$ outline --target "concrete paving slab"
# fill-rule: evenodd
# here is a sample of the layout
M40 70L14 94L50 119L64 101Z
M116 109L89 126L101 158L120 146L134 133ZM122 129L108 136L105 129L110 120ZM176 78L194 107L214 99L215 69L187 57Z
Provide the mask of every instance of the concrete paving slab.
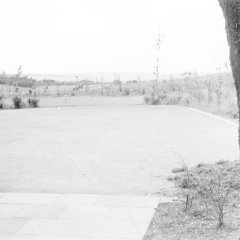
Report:
M67 206L60 205L47 205L43 204L39 205L40 204L36 204L34 205L27 205L21 208L21 210L17 212L14 216L16 218L58 218L67 208ZM0 210L2 205L0 203Z
M142 240L142 238L117 238L113 237L115 238L95 237L97 238L93 237L87 237L71 236L63 236L49 235L45 236L47 235L43 236L39 236L36 240Z
M92 219L97 218L103 220L104 220L109 213L110 213L111 207L105 207L107 206L102 207L98 206L99 207L93 206L69 206L59 217L62 219L75 219L82 218L87 219L85 218Z
M19 235L13 234L0 234L0 240L105 240L107 239L105 238L91 238L75 236L70 236L52 235L45 235L27 234L17 234ZM123 240L121 237L121 239L113 238L109 238L106 240ZM124 237L124 240L132 240L134 239L125 239Z
M153 216L155 211L154 209L146 208L140 208L142 209L136 208L124 208L124 212L126 212L133 222L145 222L149 223L149 219L152 219Z
M38 235L21 234L0 234L0 240L36 240L38 239Z
M95 237L97 238L93 237L86 237L72 236L68 236L52 235L47 235L41 236L39 234L36 240L142 240L142 238L117 238L113 237L115 238Z
M0 221L0 233L5 234L11 233L15 233L19 230L24 226L28 224L31 220L32 219L23 219L25 218L20 219L16 219L10 218L12 219L6 218L1 218Z
M113 196L109 195L103 195L96 201L95 205L104 205L116 207L127 207L146 208L153 208L153 206L157 206L157 205L159 202L159 197L147 196L127 196L117 195Z
M54 202L59 196L59 194L47 194L29 193L28 194L22 193L6 193L1 197L0 198L0 203L7 203L26 204L50 204Z
M54 202L54 204L58 204L69 205L69 204L74 205L78 205L85 206L92 205L96 202L99 197L99 195L93 194L62 194L58 196Z
M19 235L11 234L0 234L0 240L143 240L140 238L107 238L107 239L103 237L87 237L71 236L53 235L44 235L26 234L17 234Z
M126 212L124 208L114 207L113 207L110 212L107 216L106 219L109 221L116 221L120 222L124 221L131 222L131 218L129 216Z
M0 204L0 218L10 218L12 217L20 211L23 207L22 205L16 204Z
M34 219L29 223L27 224L16 233L25 234L56 234L63 235L67 233L65 232L68 232L70 228L76 221L72 220L56 219Z
M141 236L144 236L147 230L150 223L144 222L134 222L134 224L136 227L136 228Z
M107 217L108 220L117 221L129 221L129 220L133 222L145 222L149 223L149 219L151 219L155 211L154 209L146 208L138 208L118 207L114 207L110 212L110 213Z
M128 200L126 196L95 195L90 196L81 194L77 195L65 195L62 199L59 195L43 194L10 194L6 193L4 196L4 202L0 204L0 215L2 211L2 218L0 218L0 239L23 240L58 239L69 240L73 239L92 240L96 239L109 240L113 239L117 240L130 239L140 240L144 235L148 225L152 218L154 210L158 203L156 196L150 201L150 197L136 197L130 196ZM89 197L92 202L91 205L86 205L86 202ZM5 203L7 200L20 203ZM138 207L131 207L135 203ZM17 198L13 201L13 196ZM121 206L112 206L117 204ZM51 204L43 204L51 202Z
M70 228L69 235L76 235L90 237L103 237L107 239L108 238L136 238L138 239L142 237L134 225L129 223L130 222L121 222L121 224L118 223L120 222L108 221L89 221L79 220Z

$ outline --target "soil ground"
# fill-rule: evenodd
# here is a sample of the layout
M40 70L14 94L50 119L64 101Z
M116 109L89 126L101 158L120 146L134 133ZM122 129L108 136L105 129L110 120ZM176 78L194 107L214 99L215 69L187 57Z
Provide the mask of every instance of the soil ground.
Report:
M210 216L201 216L201 213L195 214L188 214L183 211L183 204L177 203L160 203L149 226L144 238L144 240L190 240L194 239L199 240L237 240L240 235L239 231L240 227L240 207L232 207L225 216L224 220L226 224L221 228L217 227L217 223L216 219Z

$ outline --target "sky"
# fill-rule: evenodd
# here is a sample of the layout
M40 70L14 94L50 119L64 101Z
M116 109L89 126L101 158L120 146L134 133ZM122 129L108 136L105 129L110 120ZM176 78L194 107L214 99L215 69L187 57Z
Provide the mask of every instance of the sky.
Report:
M0 46L0 70L9 73L16 72L20 64L24 73L47 74L68 74L86 72L154 72L156 63L156 49L155 45L158 34L161 36L159 69L162 74L169 73L180 73L188 71L207 72L214 72L218 68L223 68L228 59L228 48L224 26L224 19L217 0L20 0L0 0L0 27L1 31Z

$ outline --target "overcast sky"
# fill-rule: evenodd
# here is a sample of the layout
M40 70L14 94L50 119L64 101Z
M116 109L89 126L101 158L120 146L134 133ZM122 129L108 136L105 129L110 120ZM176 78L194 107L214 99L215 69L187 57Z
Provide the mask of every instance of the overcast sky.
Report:
M104 72L153 72L156 59L155 43L159 31L163 37L160 52L160 68L162 73L193 71L203 72L208 71L213 71L218 67L222 67L228 59L228 49L224 27L224 20L217 0L91 0L0 0L0 27L1 31L0 46L0 71L16 72L18 66L22 65L24 73L59 73Z

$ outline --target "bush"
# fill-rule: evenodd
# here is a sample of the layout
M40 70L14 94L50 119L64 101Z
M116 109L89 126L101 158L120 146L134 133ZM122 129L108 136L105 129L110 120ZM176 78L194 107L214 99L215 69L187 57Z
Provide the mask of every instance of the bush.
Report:
M3 107L3 98L4 97L0 96L0 109L4 108Z
M167 94L164 92L161 93L153 93L150 95L146 95L144 98L146 104L153 105L163 104L170 105L178 105L182 98L180 95L172 94L171 93Z
M124 95L129 96L130 94L130 88L125 87L124 90Z
M169 105L175 105L179 104L180 100L181 102L182 97L179 95L170 95L167 97L166 104Z
M29 107L35 108L39 107L39 100L35 98L30 98L29 97L28 102Z
M146 104L150 104L150 96L145 95L144 97L144 101Z
M144 96L144 100L146 104L153 105L163 104L163 103L166 98L166 97L165 93L161 94L151 93L153 94Z
M14 97L13 97L12 101L13 99L13 102L14 108L19 109L23 107L22 101L21 97L16 96Z
M218 226L222 227L224 223L224 216L227 212L228 207L233 205L239 200L240 194L240 162L219 161L218 163L214 164L200 164L193 168L189 169L184 165L185 171L176 171L176 175L173 179L176 185L180 190L179 198L184 201L184 211L188 212L191 208L193 213L193 211L201 209L205 216L211 216L215 218L218 222Z

